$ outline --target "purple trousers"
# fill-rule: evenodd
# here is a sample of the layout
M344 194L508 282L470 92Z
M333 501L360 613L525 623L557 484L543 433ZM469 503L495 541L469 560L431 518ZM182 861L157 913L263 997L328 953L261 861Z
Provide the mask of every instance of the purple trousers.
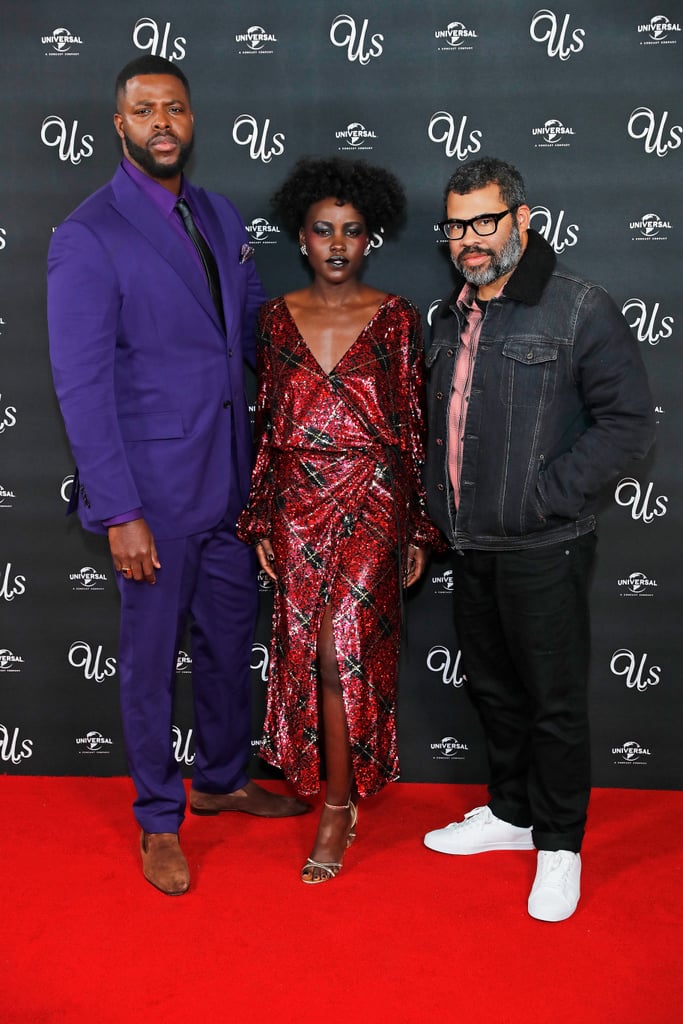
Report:
M177 832L184 818L186 800L182 776L172 747L173 705L177 652L189 618L191 638L195 757L192 784L202 792L230 792L246 784L251 735L250 662L257 607L256 565L253 550L238 539L233 529L238 509L230 509L223 523L209 531L179 539L156 541L161 568L156 572L156 585L126 580L116 573L121 599L121 612L118 663L123 731L129 769L137 791L133 812L142 829L149 832Z

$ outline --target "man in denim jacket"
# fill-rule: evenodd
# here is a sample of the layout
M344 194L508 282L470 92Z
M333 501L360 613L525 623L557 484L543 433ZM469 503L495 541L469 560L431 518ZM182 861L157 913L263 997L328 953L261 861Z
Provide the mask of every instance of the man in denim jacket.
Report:
M456 289L436 310L429 354L429 437L425 470L430 514L457 553L454 575L456 626L470 692L485 728L490 774L490 802L449 825L426 834L425 845L438 852L463 855L502 849L538 849L537 873L527 905L530 915L544 921L561 921L574 913L580 896L581 849L590 789L590 752L587 694L589 654L588 585L594 557L597 493L632 460L646 455L655 437L653 404L638 346L623 316L604 290L558 265L552 247L529 226L530 213L519 171L498 159L482 158L459 167L448 183L444 224L456 273Z

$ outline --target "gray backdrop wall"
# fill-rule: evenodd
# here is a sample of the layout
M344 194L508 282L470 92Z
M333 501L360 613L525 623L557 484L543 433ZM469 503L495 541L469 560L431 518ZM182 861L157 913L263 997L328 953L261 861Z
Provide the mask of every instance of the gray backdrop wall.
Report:
M683 126L681 0L608 2L597 0L455 2L437 0L197 1L119 0L111 4L3 0L0 67L4 108L0 200L0 773L116 775L125 772L117 699L117 596L106 546L64 516L73 466L51 385L45 321L45 256L51 232L70 210L112 175L120 153L111 122L113 81L118 68L142 51L160 54L180 63L192 84L198 141L190 174L197 183L227 193L241 209L267 290L273 295L303 284L306 273L294 242L281 231L267 200L299 155L343 154L390 166L403 181L409 198L409 219L397 242L375 238L366 277L374 285L407 295L422 307L426 330L433 305L451 289L449 265L436 230L446 179L460 161L488 153L517 163L526 178L533 222L569 266L605 285L622 308L641 346L651 379L659 424L658 448L646 462L630 468L605 493L593 601L592 705L595 784L605 786L680 788L683 782L679 745L681 714L681 437L680 362ZM458 643L451 623L451 564L434 560L420 589L408 599L408 637L400 677L400 746L403 780L473 782L486 779L481 730L465 693ZM174 740L177 759L192 770L191 649L179 652ZM268 666L270 595L264 586L260 621L253 652L254 742L258 738Z

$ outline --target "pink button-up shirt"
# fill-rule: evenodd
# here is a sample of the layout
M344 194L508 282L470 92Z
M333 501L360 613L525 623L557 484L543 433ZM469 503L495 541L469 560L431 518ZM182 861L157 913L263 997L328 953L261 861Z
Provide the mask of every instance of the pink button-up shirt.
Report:
M467 319L460 337L460 345L456 360L452 389L449 404L448 447L448 462L449 476L453 489L455 508L459 503L465 426L470 396L474 366L484 313L482 307L477 303L475 289L467 283L463 286L456 303Z

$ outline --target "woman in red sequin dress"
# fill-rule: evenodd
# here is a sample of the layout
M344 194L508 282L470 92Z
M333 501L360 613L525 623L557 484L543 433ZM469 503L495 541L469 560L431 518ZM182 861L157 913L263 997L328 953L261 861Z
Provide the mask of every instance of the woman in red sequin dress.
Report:
M260 315L257 414L257 452L249 503L237 524L241 538L255 544L260 563L275 584L269 684L261 756L278 767L303 795L319 791L323 751L327 787L315 843L300 877L307 883L323 882L337 876L345 849L355 837L356 797L372 795L397 776L396 693L401 615L401 587L413 584L424 570L429 548L439 536L427 518L420 473L423 454L423 363L419 312L408 300L367 286L359 278L375 230L389 231L402 216L405 196L393 175L363 163L334 160L301 160L274 199L285 225L298 230L300 244L314 274L310 286L265 303Z

